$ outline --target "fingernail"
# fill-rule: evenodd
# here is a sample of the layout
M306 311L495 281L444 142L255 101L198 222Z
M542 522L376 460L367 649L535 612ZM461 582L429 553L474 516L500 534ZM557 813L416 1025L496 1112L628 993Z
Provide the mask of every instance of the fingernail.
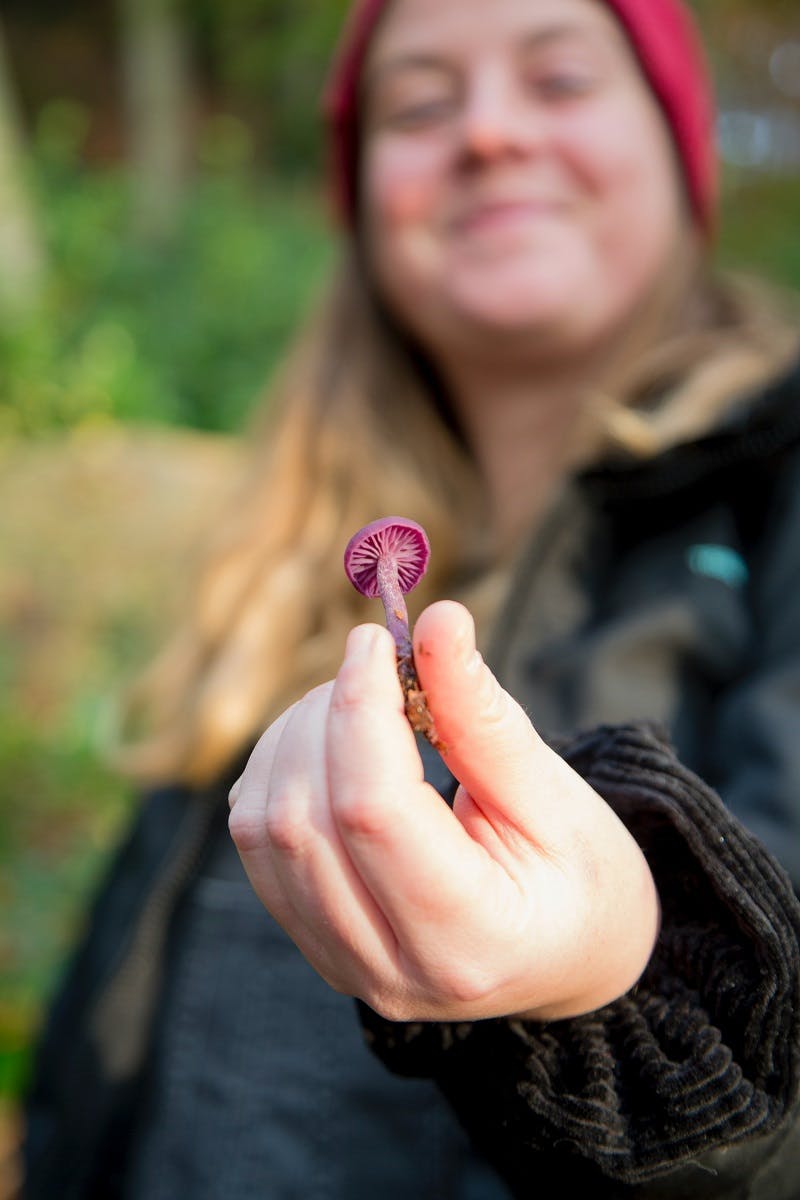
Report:
M465 661L464 668L466 673L472 675L476 674L480 671L484 664L483 657L479 651L475 648Z
M477 648L474 623L471 622L462 629L459 639L461 643L460 649L464 670L471 675L477 673L483 665L483 658Z

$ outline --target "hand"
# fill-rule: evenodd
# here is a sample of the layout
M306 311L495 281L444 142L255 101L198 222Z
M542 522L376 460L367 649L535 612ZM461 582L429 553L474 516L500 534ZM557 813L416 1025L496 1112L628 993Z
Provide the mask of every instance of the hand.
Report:
M359 997L381 1014L394 1020L465 1020L513 1014L553 1020L598 1008L631 988L647 964L658 929L658 902L652 878L640 850L608 805L540 739L524 712L500 686L475 649L472 619L462 606L444 600L421 614L414 630L415 660L439 734L448 747L445 760L460 784L452 812L425 780L415 740L404 714L391 637L381 626L363 625L351 631L340 673L282 714L261 738L231 794L230 830L256 894L320 974L338 991Z

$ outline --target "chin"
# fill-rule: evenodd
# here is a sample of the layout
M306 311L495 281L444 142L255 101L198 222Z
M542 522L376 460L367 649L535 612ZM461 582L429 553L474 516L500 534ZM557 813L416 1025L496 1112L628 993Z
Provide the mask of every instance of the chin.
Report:
M538 354L539 348L573 353L591 341L595 326L604 324L602 311L596 311L592 301L598 291L595 279L583 276L579 282L553 278L553 273L548 271L547 278L532 279L533 272L526 270L521 277L520 272L503 272L452 280L450 289L439 289L431 279L412 290L417 298L415 305L395 303L395 313L423 343L438 347L441 352L452 350L469 355L475 353L492 357L497 354L508 355L520 349Z
M522 263L508 264L504 268L451 278L441 297L441 303L457 313L493 324L516 326L531 323L548 322L586 307L597 285L595 277L586 272L571 275L558 263L544 269Z
M550 300L540 297L525 299L498 290L484 298L481 304L455 304L452 310L453 323L475 333L482 331L496 338L506 336L513 339L523 335L533 338L551 336L560 330L566 330L576 324L575 318L580 306L554 298Z

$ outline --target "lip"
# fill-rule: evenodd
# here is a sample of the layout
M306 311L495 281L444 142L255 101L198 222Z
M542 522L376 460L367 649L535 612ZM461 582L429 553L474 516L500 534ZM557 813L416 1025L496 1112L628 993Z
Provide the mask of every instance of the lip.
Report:
M554 200L528 197L492 200L478 203L465 209L454 217L450 224L451 231L461 234L488 232L496 230L511 229L537 218L554 216L561 211L561 206Z

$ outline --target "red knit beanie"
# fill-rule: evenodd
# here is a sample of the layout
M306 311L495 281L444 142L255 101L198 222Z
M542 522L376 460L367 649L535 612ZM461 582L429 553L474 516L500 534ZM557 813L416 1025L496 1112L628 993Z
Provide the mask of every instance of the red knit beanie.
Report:
M703 48L694 22L682 0L603 0L614 12L627 33L644 72L670 126L683 169L693 212L702 229L710 236L717 216L718 167L715 145L715 107L712 84ZM337 206L349 224L355 219L358 161L358 85L362 66L376 22L389 0L355 0L343 36L325 96L325 113L328 120L332 176Z

